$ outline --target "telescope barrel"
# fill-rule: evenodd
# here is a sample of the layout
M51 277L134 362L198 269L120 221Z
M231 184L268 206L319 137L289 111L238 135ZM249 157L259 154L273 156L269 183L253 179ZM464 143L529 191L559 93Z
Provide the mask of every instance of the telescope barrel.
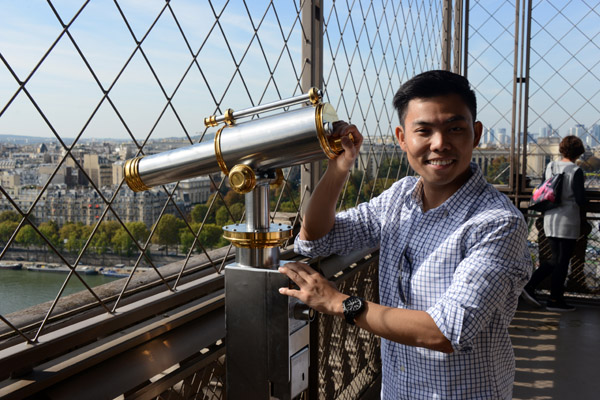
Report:
M135 191L147 190L152 187L211 173L221 171L228 175L230 169L239 164L244 164L259 172L277 169L319 160L326 157L333 158L342 151L341 144L331 138L332 123L338 120L337 114L330 104L325 103L312 107L306 107L232 125L225 125L216 133L214 142L206 142L144 157L133 158L125 163L125 179L130 188Z

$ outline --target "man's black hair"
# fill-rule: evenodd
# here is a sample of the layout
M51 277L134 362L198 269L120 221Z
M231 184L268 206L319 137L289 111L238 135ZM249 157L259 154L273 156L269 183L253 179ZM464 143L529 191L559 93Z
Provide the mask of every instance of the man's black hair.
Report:
M459 95L468 107L473 117L473 122L476 122L476 97L467 79L460 75L444 70L432 70L417 75L403 84L396 93L393 99L393 104L398 113L401 125L404 126L404 121L406 116L408 104L412 99L424 99L453 94Z

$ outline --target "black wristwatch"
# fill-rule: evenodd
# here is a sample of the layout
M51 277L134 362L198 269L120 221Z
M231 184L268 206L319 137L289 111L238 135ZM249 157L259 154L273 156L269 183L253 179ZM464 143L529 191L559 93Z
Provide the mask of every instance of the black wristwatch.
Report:
M366 304L364 298L359 297L355 296L351 296L343 301L343 310L346 322L351 325L355 325L355 318L359 316L365 309Z

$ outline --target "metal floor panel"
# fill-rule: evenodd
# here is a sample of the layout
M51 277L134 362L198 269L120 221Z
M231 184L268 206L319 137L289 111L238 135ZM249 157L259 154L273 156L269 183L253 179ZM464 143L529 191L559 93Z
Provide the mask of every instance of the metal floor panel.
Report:
M577 308L574 312L560 313L547 311L543 308L538 309L521 303L511 325L510 331L516 358L516 372L513 399L517 400L534 399L589 399L598 398L600 394L600 380L598 376L600 369L600 342L599 338L600 326L600 311L598 305L577 304L573 301L569 301Z

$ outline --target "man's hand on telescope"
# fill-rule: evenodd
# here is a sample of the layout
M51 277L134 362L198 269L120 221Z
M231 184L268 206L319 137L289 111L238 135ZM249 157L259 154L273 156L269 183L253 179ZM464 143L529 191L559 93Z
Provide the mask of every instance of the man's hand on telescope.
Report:
M332 137L337 138L341 138L341 143L344 150L341 154L334 159L329 161L330 165L333 164L341 172L345 173L351 169L354 165L355 161L358 156L361 145L363 141L363 137L356 126L343 121L337 121L333 123L333 130Z
M325 314L343 316L343 310L342 303L348 296L338 291L333 284L316 271L309 267L306 263L295 262L286 263L278 270L298 285L299 290L285 287L278 289L281 294L297 298L304 303L315 310Z

